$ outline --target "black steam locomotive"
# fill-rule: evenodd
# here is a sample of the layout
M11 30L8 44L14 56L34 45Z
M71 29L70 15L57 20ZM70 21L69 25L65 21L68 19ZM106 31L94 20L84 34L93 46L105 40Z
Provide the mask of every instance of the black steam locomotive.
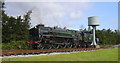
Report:
M35 27L30 29L29 31L30 39L29 37L30 41L27 43L30 45L35 49L54 49L58 48L56 49L61 48L88 48L92 42L92 33L87 32L83 32L72 30L71 30L64 28L63 29L58 27L46 27L42 24L40 24Z

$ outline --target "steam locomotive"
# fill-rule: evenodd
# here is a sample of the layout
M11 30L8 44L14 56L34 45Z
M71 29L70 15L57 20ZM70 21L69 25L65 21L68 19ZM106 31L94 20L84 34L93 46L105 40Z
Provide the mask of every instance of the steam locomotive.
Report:
M93 34L89 32L82 32L74 30L70 30L65 28L53 27L46 27L42 24L40 24L35 27L30 29L29 32L29 36L30 34L28 45L30 45L35 49L52 49L67 48L86 48L90 47L91 42L92 44L92 38L93 40L92 36Z

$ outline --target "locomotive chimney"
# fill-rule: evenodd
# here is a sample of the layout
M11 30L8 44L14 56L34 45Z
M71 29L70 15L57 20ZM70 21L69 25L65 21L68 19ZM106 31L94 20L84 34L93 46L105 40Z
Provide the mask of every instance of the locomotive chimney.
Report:
M36 27L38 28L43 27L44 27L44 24L38 24Z

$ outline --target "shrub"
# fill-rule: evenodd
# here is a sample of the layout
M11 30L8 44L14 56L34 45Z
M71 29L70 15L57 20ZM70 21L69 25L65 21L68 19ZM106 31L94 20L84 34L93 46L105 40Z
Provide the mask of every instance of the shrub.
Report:
M30 47L27 43L27 41L13 41L9 43L3 43L2 45L2 49L5 50L22 50L31 49L31 45Z

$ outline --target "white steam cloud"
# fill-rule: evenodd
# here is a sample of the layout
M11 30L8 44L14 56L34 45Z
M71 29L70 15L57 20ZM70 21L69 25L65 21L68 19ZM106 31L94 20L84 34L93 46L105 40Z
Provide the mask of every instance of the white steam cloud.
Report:
M84 15L84 10L88 10L91 6L91 4L87 2L37 2L39 3L35 2L17 2L13 3L7 3L6 5L8 6L8 10L5 11L9 13L8 14L15 16L24 14L25 12L32 9L31 20L32 26L35 26L37 24L42 23L48 26L54 26L67 27L71 27L77 25L77 24L72 22L74 20L81 19ZM14 9L14 11L10 11L12 10ZM70 21L71 19L72 21Z

